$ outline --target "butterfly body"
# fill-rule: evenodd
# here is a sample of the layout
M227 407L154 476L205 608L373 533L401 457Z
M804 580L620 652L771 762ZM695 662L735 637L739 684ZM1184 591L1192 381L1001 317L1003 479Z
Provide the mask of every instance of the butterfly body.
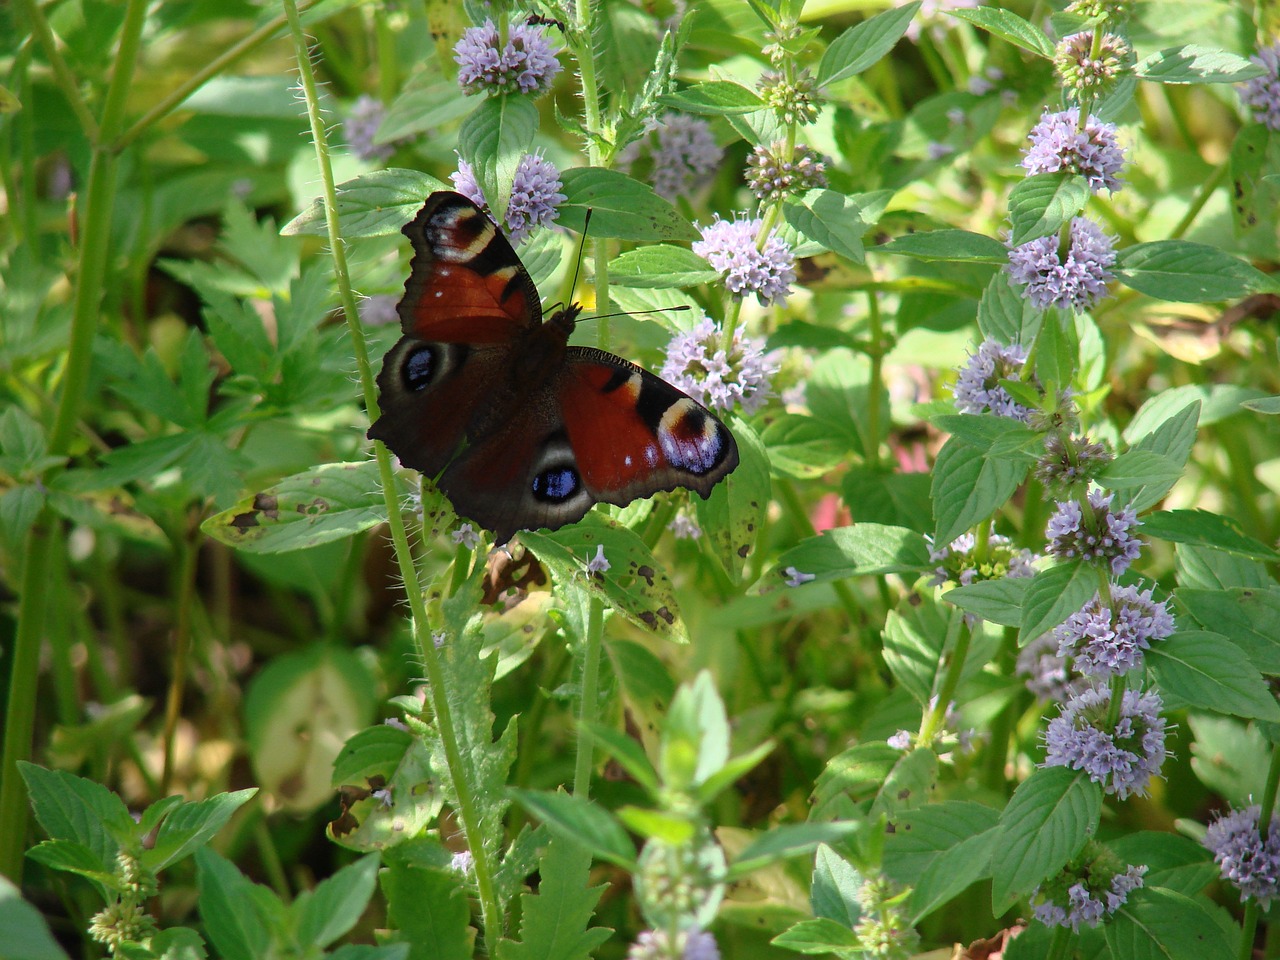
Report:
M671 385L626 360L603 351L568 344L580 306L558 309L544 323L536 287L507 241L475 204L458 193L434 193L404 231L415 248L405 294L398 307L404 335L387 354L378 378L380 415L368 435L385 443L404 464L434 479L460 514L493 531L500 544L520 529L555 528L580 519L596 501L622 505L662 490L689 487L703 496L738 463L737 447L729 430L701 405Z

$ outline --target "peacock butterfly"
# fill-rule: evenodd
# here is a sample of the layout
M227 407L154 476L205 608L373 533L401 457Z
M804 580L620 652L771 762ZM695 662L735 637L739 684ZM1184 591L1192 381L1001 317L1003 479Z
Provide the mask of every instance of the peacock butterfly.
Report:
M576 303L557 310L544 322L536 286L505 237L475 203L458 192L434 192L404 230L414 250L399 312L404 335L386 355L378 378L380 415L367 435L385 443L402 463L432 478L460 515L493 532L500 545L521 529L556 528L581 519L596 501L620 505L660 492L686 486L705 497L739 462L735 439L722 422L695 400L667 382L624 359L598 349L567 345L582 306Z

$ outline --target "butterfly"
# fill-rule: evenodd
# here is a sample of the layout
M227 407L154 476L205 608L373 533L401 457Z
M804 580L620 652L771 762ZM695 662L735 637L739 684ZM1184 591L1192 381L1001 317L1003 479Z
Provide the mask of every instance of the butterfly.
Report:
M406 465L433 479L460 515L491 531L499 545L522 529L554 529L581 519L597 501L622 506L657 492L686 487L705 497L740 462L735 441L727 427L700 403L661 378L624 359L596 348L567 345L582 307L577 303L555 310L545 321L535 284L504 235L475 203L457 192L434 192L403 230L414 248L405 292L397 307L404 335L386 354L378 379L380 416L369 429L368 438L380 440Z

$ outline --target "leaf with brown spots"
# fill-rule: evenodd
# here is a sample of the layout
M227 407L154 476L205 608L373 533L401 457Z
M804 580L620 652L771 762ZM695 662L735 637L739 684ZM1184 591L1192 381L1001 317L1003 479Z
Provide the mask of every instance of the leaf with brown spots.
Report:
M738 442L739 467L716 487L708 499L696 503L698 522L709 536L716 556L735 584L741 581L745 563L754 548L771 494L771 485L768 453L756 432L740 418L733 417L731 428Z
M302 549L354 535L385 520L385 503L380 489L377 462L325 464L284 479L269 489L246 496L231 507L205 521L201 529L212 538L235 548L261 553L273 553ZM397 496L406 496L412 489L407 480L400 485Z

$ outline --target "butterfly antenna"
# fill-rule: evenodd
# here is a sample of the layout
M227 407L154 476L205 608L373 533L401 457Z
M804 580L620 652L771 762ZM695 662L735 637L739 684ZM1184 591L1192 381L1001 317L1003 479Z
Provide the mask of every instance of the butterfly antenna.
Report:
M584 319L595 320L612 318L622 316L640 316L654 313L687 311L693 308L688 305L677 305L663 308L656 308L639 311L623 311L600 315L593 315Z
M575 263L575 270L569 290L569 296L571 300L576 289L585 252L585 244L589 225L593 208L589 207L585 211L584 224L580 238L579 246Z

